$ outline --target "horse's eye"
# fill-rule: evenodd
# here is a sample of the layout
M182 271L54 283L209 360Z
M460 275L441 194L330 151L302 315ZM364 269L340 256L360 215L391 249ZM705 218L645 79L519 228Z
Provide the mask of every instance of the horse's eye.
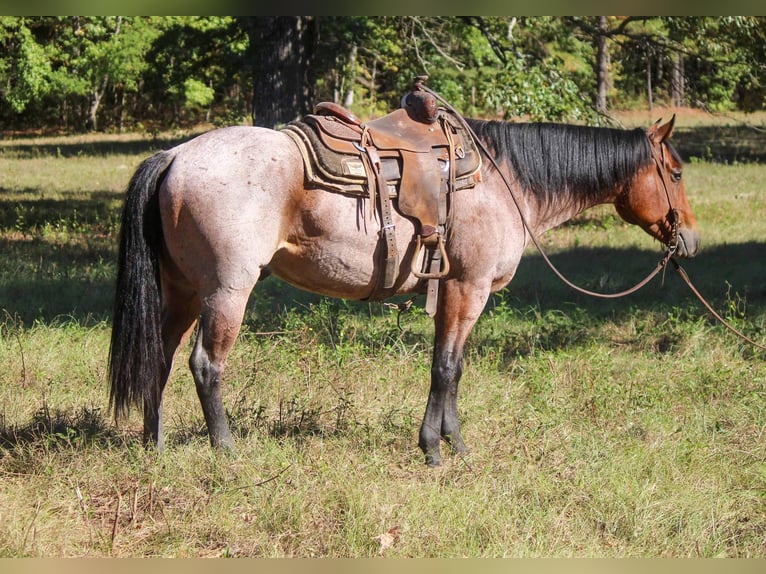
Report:
M682 174L681 170L679 170L673 169L675 170L672 170L670 175L671 179L674 183L678 183L681 179L682 178Z

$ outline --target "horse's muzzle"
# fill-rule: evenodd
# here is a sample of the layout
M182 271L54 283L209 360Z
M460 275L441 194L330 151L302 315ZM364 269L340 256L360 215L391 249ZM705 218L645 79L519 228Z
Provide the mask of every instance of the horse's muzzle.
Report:
M701 239L699 231L693 228L679 228L677 246L675 256L681 258L692 258L696 256L699 251L701 244Z

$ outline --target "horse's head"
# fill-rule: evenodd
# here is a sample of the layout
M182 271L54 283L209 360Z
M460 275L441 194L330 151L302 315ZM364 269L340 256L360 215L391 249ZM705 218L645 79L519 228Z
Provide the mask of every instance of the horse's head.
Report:
M675 250L675 255L679 257L694 257L700 248L700 236L696 221L687 198L682 177L682 163L677 153L667 141L672 133L675 116L668 122L662 125L660 119L646 131L653 159L648 165L638 171L635 177L615 201L615 206L619 214L628 222L639 225L649 234Z

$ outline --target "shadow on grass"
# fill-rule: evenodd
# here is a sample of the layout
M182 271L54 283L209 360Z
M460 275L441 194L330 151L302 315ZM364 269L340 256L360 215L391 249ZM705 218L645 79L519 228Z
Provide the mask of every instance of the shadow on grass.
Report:
M494 295L488 307L502 301L518 309L537 308L543 311L574 305L595 319L610 320L623 313L628 314L637 310L664 311L677 307L686 308L697 304L696 298L671 266L667 269L663 283L662 273L637 293L623 298L608 300L591 297L578 293L557 278L539 254L533 253L523 257L516 276L506 288ZM760 261L766 252L766 242L748 242L714 247L703 251L696 259L679 261L696 286L710 302L723 307L735 300L747 305L748 316L766 314L766 265L752 265L753 261ZM554 265L576 284L591 290L608 293L621 291L635 284L654 269L663 253L636 249L590 248L578 247L549 256ZM250 307L260 298L284 307L292 304L306 308L323 300L320 296L302 291L271 278L257 286L251 298ZM339 301L335 304L339 311L353 313L361 317L369 315L369 303ZM425 298L418 296L416 304L422 306ZM281 324L259 325L278 329ZM705 312L700 305L700 315Z
M636 293L619 299L609 300L599 299L578 293L557 279L539 254L532 254L523 259L515 279L497 296L518 307L537 306L543 309L558 309L563 303L574 304L595 317L610 318L621 312L632 312L636 309L659 311L676 307L686 307L698 301L671 266L662 274ZM695 259L678 261L687 271L693 283L711 303L723 306L735 299L747 303L748 311L758 315L766 313L766 266L751 264L762 259L766 250L766 243L748 242L711 247L703 250ZM549 257L560 271L576 284L591 290L608 293L621 291L635 284L649 273L660 259L662 254L632 249L584 248L578 247Z
M167 135L149 136L139 139L132 139L118 136L110 137L106 135L93 141L78 141L74 139L62 138L62 142L50 143L42 143L26 140L22 143L16 143L12 140L4 142L0 148L0 152L19 159L46 157L61 157L65 158L86 156L95 157L104 157L110 155L150 155L157 151L174 147L199 135L201 131L181 136Z
M766 161L766 130L760 129L745 125L737 126L723 126L679 127L674 130L672 142L684 161L689 162L696 158L705 161L723 163L734 163L739 162L750 163Z
M65 316L78 321L109 320L112 310L115 266L113 247L105 244L60 246L50 252L44 242L29 241L23 243L4 241L0 243L0 265L9 266L12 258L19 266L19 272L0 286L0 307L30 326L35 321L54 322ZM607 321L639 310L663 312L676 308L698 307L700 315L707 313L673 269L668 269L663 282L660 275L637 293L621 299L603 300L579 294L556 278L539 255L530 253L523 259L515 278L506 289L493 296L489 305L502 301L515 308L524 309L534 307L544 311L574 304L595 320ZM762 241L718 246L705 250L695 259L681 262L695 284L716 308L724 311L732 303L745 305L750 318L766 314L766 266L753 263L762 261L766 248ZM637 249L586 248L578 247L549 256L553 263L573 282L593 291L616 292L631 286L651 271L661 256L660 252L653 253ZM279 331L284 329L285 311L308 312L324 298L296 289L272 277L256 286L248 307L247 321L251 329L258 331ZM327 300L331 313L351 313L362 319L369 316L371 304L349 301ZM422 297L417 297L416 304L422 306Z
M80 322L106 320L111 312L121 197L109 192L98 192L90 195L88 199L44 200L27 199L12 201L0 201L0 228L8 230L0 241L0 307L28 326L37 320L49 323L64 316Z
M45 471L46 458L39 456L40 451L49 452L66 452L81 451L95 447L102 449L125 448L129 446L143 447L142 433L138 428L120 429L101 408L84 406L52 409L45 403L27 422L11 424L0 418L0 473L34 474ZM236 411L230 414L229 423L235 437L243 438L253 435L263 435L278 439L300 439L315 436L333 436L342 435L358 424L350 425L351 410L348 406L330 416L322 416L319 406L298 404L294 401L286 401L284 405L280 402L278 414L266 415L263 409L256 413L245 411ZM166 435L165 443L167 448L175 448L196 443L208 444L208 430L201 416L183 425L165 429ZM9 455L4 458L3 451Z
M46 403L25 424L7 425L4 419L0 425L0 449L17 455L10 460L4 460L3 469L7 472L14 472L13 463L21 464L17 471L25 474L34 473L37 465L43 463L42 459L35 460L34 453L28 447L40 447L48 451L79 450L95 446L105 448L125 446L126 436L115 428L107 419L100 408L90 408L82 406L75 410L50 409Z
M111 312L113 298L114 250L104 239L90 237L68 244L50 243L42 239L0 240L0 275L5 278L0 284L0 308L25 325L30 325L37 321L53 323L64 317L83 323L106 320Z
M106 191L90 193L88 199L44 199L34 198L40 194L38 189L10 190L0 187L0 197L6 194L29 195L31 199L0 201L0 228L11 229L23 233L42 228L65 227L75 231L84 226L116 226L119 222L122 206L123 195Z
M495 295L488 305L504 304L524 312L531 308L538 310L544 318L546 311L578 309L572 316L575 322L580 318L590 325L620 320L642 312L661 313L679 309L697 309L700 318L707 314L673 270L668 270L664 285L659 277L637 293L620 300L598 300L576 293L556 278L539 255L530 254L522 262L517 276L508 288ZM53 410L44 405L30 420L11 426L0 418L0 454L5 451L10 455L2 465L5 472L31 472L43 459L33 454L40 450L76 450L92 446L110 448L141 443L140 433L119 430L100 408ZM693 280L714 306L725 313L731 303L746 303L749 321L766 314L766 266L761 265L766 243L749 242L715 247L702 252L698 259L682 262ZM108 317L111 309L111 279L89 283L75 277L44 282L32 280L12 286L0 285L0 300L10 315L22 318L27 325L34 321L55 322L62 313L82 322L93 316ZM637 249L576 248L552 255L551 259L563 273L582 286L608 292L621 290L641 278L653 268L660 255ZM232 417L233 431L240 436L260 431L274 437L298 437L343 432L353 416L353 408L340 397L329 418L321 416L317 406L295 402L280 403L278 415L269 415L263 410L236 409ZM273 310L288 308L308 309L313 305L328 300L331 312L356 314L362 320L369 315L369 304L329 300L295 289L275 279L267 279L251 297L250 310L271 309L264 318L255 318L260 329L284 330L285 314ZM206 439L206 432L201 419L169 433L168 445L179 445ZM551 338L543 345L548 349L575 344L581 330L568 324L558 327L551 325ZM8 294L11 287L25 293L24 306L14 307ZM663 344L672 349L672 341L663 342L661 334L653 333L658 351L663 352ZM507 334L502 334L498 344L513 345ZM491 338L480 344L493 345ZM70 253L65 261L76 258Z

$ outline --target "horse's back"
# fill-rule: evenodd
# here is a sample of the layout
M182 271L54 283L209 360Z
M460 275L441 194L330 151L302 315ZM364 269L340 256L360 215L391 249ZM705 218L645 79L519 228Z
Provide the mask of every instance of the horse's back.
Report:
M191 204L209 199L217 204L222 200L227 200L218 206L223 209L236 208L237 202L247 202L249 198L258 197L259 202L264 200L263 195L276 203L284 192L278 186L301 184L303 179L302 159L293 142L281 132L257 127L233 126L210 131L174 148L174 160L166 178L166 192Z

